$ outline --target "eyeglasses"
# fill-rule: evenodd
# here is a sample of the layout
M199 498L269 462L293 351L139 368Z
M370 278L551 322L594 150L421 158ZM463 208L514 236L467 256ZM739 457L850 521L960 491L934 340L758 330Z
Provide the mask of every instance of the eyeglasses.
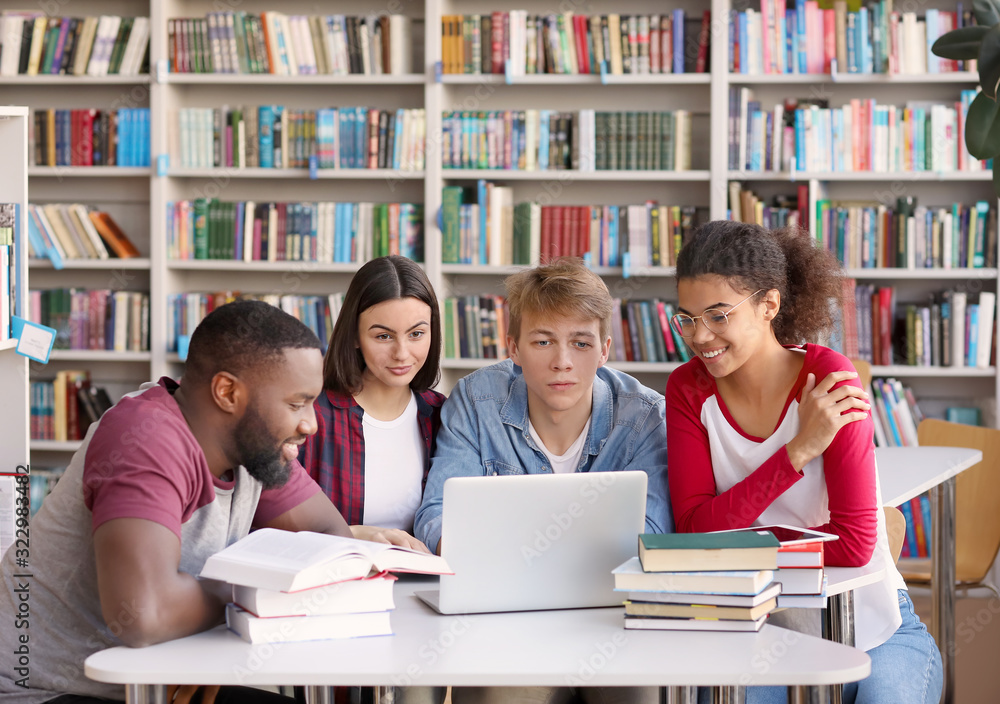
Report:
M711 308L704 311L702 315L693 317L682 313L675 314L670 320L671 326L675 332L685 338L690 338L694 336L696 328L696 321L700 319L707 329L714 334L721 334L725 332L729 323L728 313L730 313L755 295L764 289L760 289L751 294L730 308L728 312L720 309Z

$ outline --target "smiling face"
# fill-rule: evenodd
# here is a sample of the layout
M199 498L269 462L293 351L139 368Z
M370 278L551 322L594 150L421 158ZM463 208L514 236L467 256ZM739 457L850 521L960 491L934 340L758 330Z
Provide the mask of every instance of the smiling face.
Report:
M359 347L365 362L364 385L379 384L393 388L407 388L427 359L431 343L431 310L429 305L415 298L408 297L385 301L370 307L360 314L358 326Z
M600 338L600 323L597 319L561 318L544 317L528 312L522 316L518 341L508 336L508 346L511 359L522 368L528 391L529 413L534 423L539 414L554 420L573 412L579 413L585 418L590 412L593 382L598 368L607 361L611 338Z
M748 300L744 300L755 292L734 289L723 277L712 275L702 275L697 277L681 279L678 283L679 312L693 317L700 316L709 308L727 312L728 324L723 332L717 333L708 329L702 320L696 320L694 335L684 340L701 359L710 373L717 378L725 377L741 368L765 343L773 338L771 323L778 309L779 301L777 291L772 290L763 294L763 300L758 301L759 296L753 296Z
M265 373L258 373L253 379L251 395L243 415L233 428L233 442L238 463L243 465L250 475L262 482L266 489L283 485L289 477L292 460L297 458L299 447L317 429L313 402L322 389L322 355L318 349L286 349L277 365Z

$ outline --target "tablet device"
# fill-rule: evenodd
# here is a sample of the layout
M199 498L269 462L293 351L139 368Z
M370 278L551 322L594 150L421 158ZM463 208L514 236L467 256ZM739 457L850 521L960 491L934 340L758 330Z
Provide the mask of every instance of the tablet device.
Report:
M839 539L838 535L817 531L812 529L780 524L762 526L753 526L727 532L743 532L747 531L762 532L770 532L777 538L782 546L794 545L812 542L825 542Z

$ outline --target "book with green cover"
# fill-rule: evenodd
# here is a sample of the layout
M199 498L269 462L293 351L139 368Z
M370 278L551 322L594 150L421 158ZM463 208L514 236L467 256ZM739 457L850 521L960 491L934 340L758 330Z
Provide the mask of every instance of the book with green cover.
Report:
M767 570L776 568L779 542L773 534L748 531L744 532L649 534L639 535L638 553L643 570L649 572L747 570Z

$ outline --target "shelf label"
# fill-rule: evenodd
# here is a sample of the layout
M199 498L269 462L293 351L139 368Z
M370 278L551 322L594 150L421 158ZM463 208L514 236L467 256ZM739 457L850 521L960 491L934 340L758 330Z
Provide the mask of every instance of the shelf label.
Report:
M510 86L512 83L511 61L509 59L505 62L504 69L505 83Z
M583 261L585 265L588 269L592 269L592 256L591 252L586 252L583 256Z
M622 255L622 275L624 279L628 279L630 276L630 252L625 251Z
M318 169L318 157L315 155L311 155L308 160L309 178L312 180L316 180L319 178Z
M33 360L43 363L48 363L56 334L56 329L26 320L18 316L11 316L11 329L12 337L17 338L16 352Z
M190 335L177 335L177 348L179 357L182 362L186 361L190 340Z
M443 61L437 61L433 63L434 69L434 79L435 83L442 83L443 65Z
M154 76L157 83L163 84L168 82L169 78L169 63L167 59L161 59L156 62Z
M165 177L168 175L169 167L169 154L158 154L156 160L156 175L159 177Z
M600 63L600 80L603 85L607 85L608 81L608 65L607 60L602 60Z

